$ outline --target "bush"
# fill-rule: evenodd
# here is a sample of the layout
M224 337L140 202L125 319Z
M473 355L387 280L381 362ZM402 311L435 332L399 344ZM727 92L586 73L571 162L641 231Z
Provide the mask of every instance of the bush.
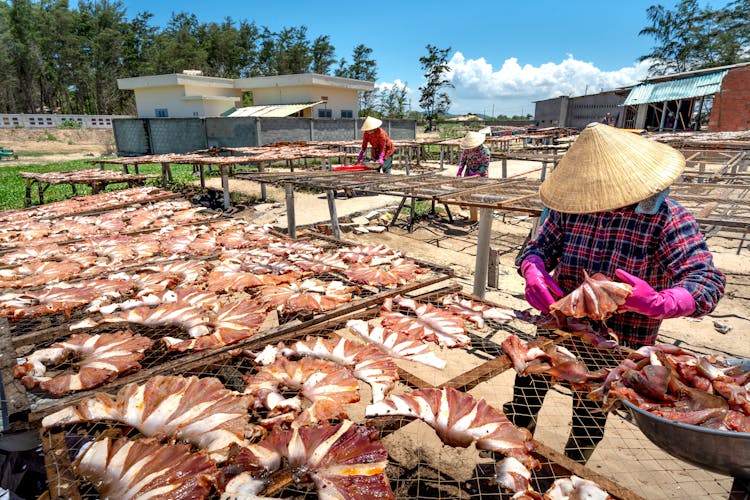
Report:
M37 140L41 142L44 141L57 141L57 137L49 132L50 131L46 131L41 135L39 136Z
M75 120L71 119L66 119L61 121L58 128L63 129L80 129L82 128L81 123Z

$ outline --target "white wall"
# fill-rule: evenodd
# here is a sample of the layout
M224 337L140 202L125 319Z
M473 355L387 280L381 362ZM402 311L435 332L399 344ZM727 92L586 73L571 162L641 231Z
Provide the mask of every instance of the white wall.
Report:
M138 117L156 118L155 110L167 108L168 112L168 117L177 117L192 116L192 111L182 99L184 96L183 87L177 86L173 87L148 87L135 90L135 98Z
M292 87L264 88L253 89L253 105L296 104L310 102L316 102L327 98L327 104L315 106L311 114L306 110L304 116L318 117L317 109L323 108L332 109L332 118L341 118L341 110L349 110L353 111L353 117L357 117L358 105L358 94L356 90L340 89L331 87L311 86L296 86Z
M190 86L172 86L168 87L148 87L134 90L138 117L156 118L155 109L167 109L168 117L172 118L219 116L233 106L235 101L241 100L241 92L235 89L225 88ZM226 96L232 99L218 100L184 99L185 96Z

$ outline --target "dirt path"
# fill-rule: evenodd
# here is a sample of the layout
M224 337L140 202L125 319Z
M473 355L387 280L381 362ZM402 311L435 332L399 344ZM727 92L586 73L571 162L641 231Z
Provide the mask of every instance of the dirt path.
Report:
M114 138L112 130L96 129L0 129L0 146L14 151L19 160L4 160L0 162L0 167L35 165L40 165L82 159L92 159L99 156L113 154L114 150Z

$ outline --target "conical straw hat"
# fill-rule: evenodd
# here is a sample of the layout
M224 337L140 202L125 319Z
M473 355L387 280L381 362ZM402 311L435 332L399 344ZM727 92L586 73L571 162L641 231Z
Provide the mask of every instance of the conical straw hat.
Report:
M372 130L376 129L382 125L382 121L374 117L368 116L362 124L361 129L363 132Z
M486 134L480 131L476 132L468 132L462 140L460 144L461 149L472 149L477 147L483 143L486 138Z
M540 187L540 197L545 206L562 213L590 213L615 209L639 202L665 189L679 177L685 166L685 159L681 153L669 146L604 124L594 123L587 126L563 157L556 168L550 173Z

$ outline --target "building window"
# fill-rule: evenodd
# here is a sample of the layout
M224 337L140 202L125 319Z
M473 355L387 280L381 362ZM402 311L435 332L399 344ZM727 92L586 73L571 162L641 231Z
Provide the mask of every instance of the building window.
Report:
M351 110L341 110L341 118L353 118L353 111Z
M168 117L168 109L166 108L156 108L155 111L155 117L161 118Z
M332 118L332 110L330 109L318 109L318 118Z

